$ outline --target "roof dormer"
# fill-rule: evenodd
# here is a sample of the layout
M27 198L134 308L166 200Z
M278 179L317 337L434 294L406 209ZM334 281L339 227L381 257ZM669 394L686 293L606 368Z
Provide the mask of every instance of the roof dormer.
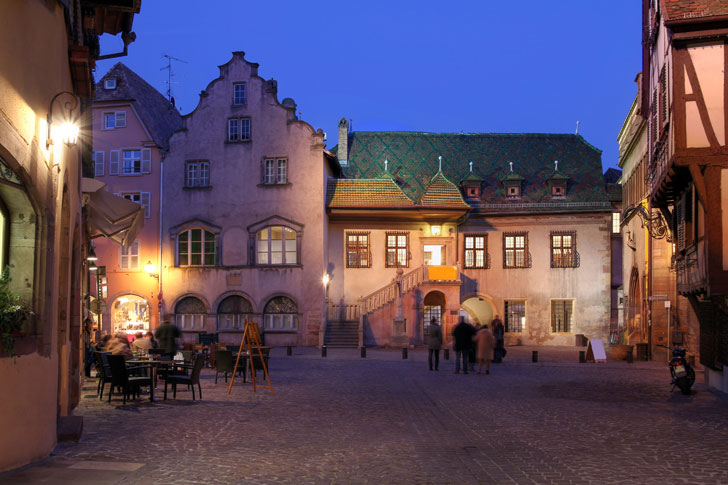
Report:
M567 189L567 184L569 177L558 169L558 161L554 161L554 171L546 180L548 185L551 198L558 199L566 197Z
M505 198L510 200L521 199L522 195L522 183L525 179L513 170L513 162L509 162L510 171L507 174L502 180L505 191Z
M468 163L470 169L468 175L461 180L460 185L462 188L466 198L471 199L475 199L480 198L481 193L481 189L484 179L478 175L473 171L473 163L472 161Z

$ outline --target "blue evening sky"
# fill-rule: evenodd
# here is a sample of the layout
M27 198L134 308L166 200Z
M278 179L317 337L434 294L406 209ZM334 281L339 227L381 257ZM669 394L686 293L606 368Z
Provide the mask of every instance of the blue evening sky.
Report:
M533 0L507 1L485 0L434 2L417 0L311 1L144 0L133 26L138 39L129 46L129 56L97 62L96 77L102 76L115 62L122 61L164 94L167 89L164 53L187 62L173 62L173 95L183 115L195 109L201 92L219 73L217 66L230 61L232 51L245 51L247 60L260 63L259 75L278 80L278 99L293 97L304 120L328 133L327 148L335 146L339 118L352 118L354 130L369 131L399 130L432 132L575 133L577 119L581 122L579 133L590 143L603 151L603 169L618 165L616 137L636 93L635 77L641 68L641 5L636 0ZM122 50L120 37L102 36L102 54Z

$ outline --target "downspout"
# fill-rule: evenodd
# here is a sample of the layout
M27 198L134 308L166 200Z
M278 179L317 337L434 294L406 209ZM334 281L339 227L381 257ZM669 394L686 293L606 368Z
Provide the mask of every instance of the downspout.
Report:
M160 150L160 178L159 201L159 223L158 246L158 325L161 325L162 311L162 302L163 298L162 291L162 279L163 275L162 266L162 239L163 207L163 191L164 169L164 161L166 154Z
M647 359L652 361L653 351L653 307L652 295L653 289L653 239L651 235L652 233L652 218L648 216L648 227L645 236L648 239L647 244L647 268L648 274L646 279L648 288L646 289L647 301L648 335L648 354ZM648 214L652 215L651 208L651 202L648 198L647 207Z

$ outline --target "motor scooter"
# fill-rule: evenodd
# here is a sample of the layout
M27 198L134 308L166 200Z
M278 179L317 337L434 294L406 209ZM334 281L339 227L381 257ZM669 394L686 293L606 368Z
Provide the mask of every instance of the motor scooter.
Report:
M683 394L687 395L691 394L691 388L695 380L695 373L691 366L686 359L686 349L676 345L672 348L665 345L656 345L672 351L672 358L669 363L669 366L672 380L673 390L678 387Z

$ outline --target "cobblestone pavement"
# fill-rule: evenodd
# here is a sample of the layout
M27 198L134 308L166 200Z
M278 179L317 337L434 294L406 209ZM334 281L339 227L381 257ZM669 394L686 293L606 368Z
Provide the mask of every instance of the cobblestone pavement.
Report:
M425 350L410 350L406 361L399 351L369 349L367 359L360 358L358 350L330 349L325 359L316 348L296 348L290 358L283 349L273 349L270 365L275 395L237 381L230 396L222 379L216 386L212 370L203 373L203 400L193 402L188 391L178 392L177 400L150 402L146 399L122 406L120 398L109 403L95 399L95 381L87 382L76 414L84 415L84 432L80 443L60 443L51 457L36 464L0 475L0 482L15 483L322 483L596 483L601 484L728 483L728 396L706 390L700 372L692 396L671 392L666 364L655 362L579 364L575 348L540 349L539 363L532 363L530 348L510 348L506 363L492 366L491 375L454 375L454 358L442 360L439 372L429 372Z

